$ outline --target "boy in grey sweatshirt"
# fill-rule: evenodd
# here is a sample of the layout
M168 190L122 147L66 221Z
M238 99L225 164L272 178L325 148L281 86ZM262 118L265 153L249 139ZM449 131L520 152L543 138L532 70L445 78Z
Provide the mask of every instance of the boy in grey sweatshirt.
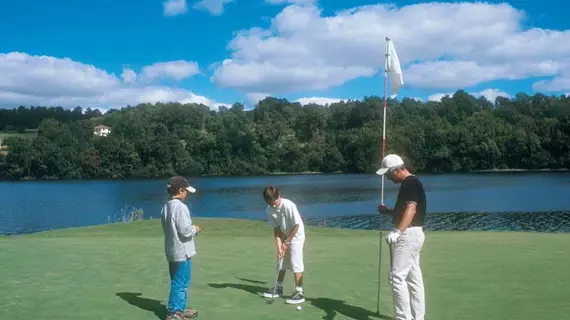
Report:
M169 200L165 203L161 212L161 223L165 238L165 253L169 266L169 270L171 282L171 286L167 310L167 320L183 320L196 317L199 313L195 310L187 307L187 291L190 285L191 271L191 259L196 253L194 239L200 231L200 227L192 224L192 221L188 207L183 201L185 201L189 193L195 193L196 189L191 186L186 178L179 176L174 176L168 180L167 189L169 196Z

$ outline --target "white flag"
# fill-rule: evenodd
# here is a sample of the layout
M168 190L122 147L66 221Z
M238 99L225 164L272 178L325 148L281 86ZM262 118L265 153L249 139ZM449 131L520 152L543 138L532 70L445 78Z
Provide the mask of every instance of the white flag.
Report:
M399 90L404 84L403 77L403 72L402 72L398 56L392 41L388 39L388 43L387 72L389 73L391 89L391 97L393 100L396 96Z

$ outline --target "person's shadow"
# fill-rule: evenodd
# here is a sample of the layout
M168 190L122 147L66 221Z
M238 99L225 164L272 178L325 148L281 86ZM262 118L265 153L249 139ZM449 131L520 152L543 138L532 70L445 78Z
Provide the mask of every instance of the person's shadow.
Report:
M314 306L324 311L326 314L322 319L330 320L334 319L338 312L350 318L360 320L368 320L373 317L381 319L389 320L393 318L383 314L378 314L369 310L360 307L347 304L345 301L335 299L325 298L308 298L307 300Z
M314 306L326 312L322 319L327 320L331 320L335 318L337 314L342 314L350 318L357 320L372 320L372 317L379 319L391 320L392 318L386 315L376 313L360 307L347 304L345 301L327 298L306 298L306 300ZM232 288L242 290L258 296L259 296L268 288L254 285L234 283L220 283L216 284L212 283L208 286L219 289L226 288ZM252 283L266 283L261 281L239 278L240 280Z
M165 319L167 314L167 310L166 306L157 300L146 298L141 298L142 293L122 292L117 292L116 295L127 302L132 305L148 311L152 312L160 319Z

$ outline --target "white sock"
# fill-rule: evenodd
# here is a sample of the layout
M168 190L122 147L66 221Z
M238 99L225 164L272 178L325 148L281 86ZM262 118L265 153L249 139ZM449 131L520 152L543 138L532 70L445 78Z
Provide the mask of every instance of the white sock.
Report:
M297 292L303 293L303 288L298 286L295 287L297 288L295 288Z

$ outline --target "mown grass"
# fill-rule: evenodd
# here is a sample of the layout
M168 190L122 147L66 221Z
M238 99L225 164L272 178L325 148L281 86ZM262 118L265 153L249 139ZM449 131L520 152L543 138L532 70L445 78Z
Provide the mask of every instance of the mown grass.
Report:
M36 137L38 132L37 129L28 129L24 132L6 131L0 131L0 138L5 139L12 137L21 137L27 139L32 139Z
M0 319L160 319L164 316L169 287L167 268L164 258L162 234L158 220L153 220L44 232L35 234L0 238ZM388 254L386 245L383 251L383 271L380 315L376 315L378 232L314 228L308 228L305 255L306 274L305 289L308 300L301 312L279 299L269 306L257 295L274 281L275 260L270 228L263 222L227 219L195 219L204 228L197 241L198 256L193 260L192 284L189 291L190 304L199 310L201 319L383 319L392 316L391 298L387 280ZM505 232L426 232L426 241L422 257L427 297L427 319L564 319L570 312L570 278L567 273L570 258L567 247L570 242L570 234L552 234ZM286 291L292 291L292 278L289 274L286 279Z
M21 133L12 131L0 131L0 140L4 140L13 137L19 137L24 139L33 140L36 136L37 138L37 129L27 129L26 131ZM9 152L9 148L4 143L4 141L2 141L2 145L0 147L0 156L7 156Z

